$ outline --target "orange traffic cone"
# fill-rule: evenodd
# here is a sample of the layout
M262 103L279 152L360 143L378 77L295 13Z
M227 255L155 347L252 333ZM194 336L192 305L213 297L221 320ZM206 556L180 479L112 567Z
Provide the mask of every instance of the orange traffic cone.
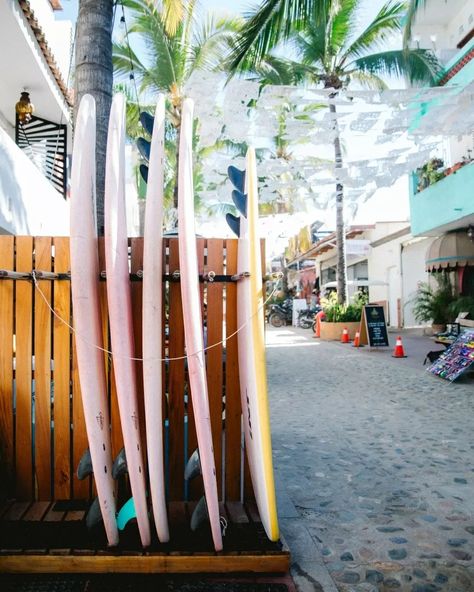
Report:
M356 331L353 343L353 347L361 347L360 340L360 335L359 331Z
M347 328L344 328L341 337L341 343L350 343L348 330Z
M392 357L399 358L405 358L407 357L404 352L404 349L402 344L402 340L400 336L398 336L396 342L396 343Z

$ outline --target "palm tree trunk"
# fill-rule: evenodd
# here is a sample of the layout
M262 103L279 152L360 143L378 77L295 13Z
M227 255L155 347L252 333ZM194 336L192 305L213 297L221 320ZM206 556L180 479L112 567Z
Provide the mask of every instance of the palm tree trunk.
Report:
M97 226L99 235L103 235L104 229L104 205L105 163L109 115L111 106L113 81L112 48L113 0L79 0L79 11L77 23L77 33L75 55L75 116L81 99L84 94L89 93L95 98L97 118L96 153L96 200Z
M337 288L338 302L343 305L347 299L347 275L346 254L345 241L346 243L344 216L344 195L343 186L338 177L338 170L342 169L343 165L341 145L337 121L335 118L334 128L336 135L334 139L335 164L336 182L336 240L337 262ZM330 102L329 108L331 114L336 114L336 106Z

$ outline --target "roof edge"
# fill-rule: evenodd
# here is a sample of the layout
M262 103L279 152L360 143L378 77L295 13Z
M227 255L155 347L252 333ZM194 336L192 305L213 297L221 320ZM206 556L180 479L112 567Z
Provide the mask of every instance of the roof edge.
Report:
M34 14L29 1L27 0L18 0L18 3L36 39L41 51L52 74L69 108L73 106L73 102L69 92L61 74L59 70L52 52L46 40L46 38L42 28Z

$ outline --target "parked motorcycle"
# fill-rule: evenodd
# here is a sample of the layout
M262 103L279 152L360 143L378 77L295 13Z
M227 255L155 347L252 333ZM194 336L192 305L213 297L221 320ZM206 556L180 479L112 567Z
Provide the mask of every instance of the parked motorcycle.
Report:
M292 316L293 304L291 299L287 299L281 304L271 304L269 308L268 322L274 327L279 328L287 324L292 322Z
M302 310L298 314L298 324L301 328L308 329L312 328L315 321L315 314L321 310L321 306L314 307Z

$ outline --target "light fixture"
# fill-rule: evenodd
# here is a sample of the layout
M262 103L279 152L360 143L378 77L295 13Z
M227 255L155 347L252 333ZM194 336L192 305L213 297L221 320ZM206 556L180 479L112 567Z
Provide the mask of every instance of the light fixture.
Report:
M473 242L474 242L474 226L470 224L467 230L467 235L469 239Z
M16 103L15 110L18 117L19 122L22 124L28 123L31 119L34 111L34 106L30 100L29 93L24 90L21 94L20 100Z

